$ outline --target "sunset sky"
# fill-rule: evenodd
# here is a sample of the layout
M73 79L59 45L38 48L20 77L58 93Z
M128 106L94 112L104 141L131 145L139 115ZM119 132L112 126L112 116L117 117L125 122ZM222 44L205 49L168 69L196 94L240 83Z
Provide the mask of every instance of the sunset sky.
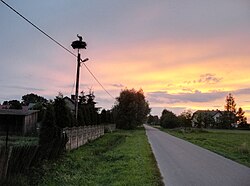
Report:
M5 0L8 3L72 52L78 53L71 48L72 41L77 40L76 34L81 34L88 45L87 49L81 51L82 58L89 58L86 64L113 97L117 97L122 89L127 88L143 89L152 110L152 114L160 115L164 108L172 111L177 114L186 109L196 110L201 109L224 109L225 97L231 92L235 98L237 108L242 107L250 123L250 0L244 0L115 0L110 0L40 1L27 0L23 1ZM15 99L21 100L21 96L32 92L50 99L54 98L59 91L68 96L74 93L74 87L76 68L76 59L35 29L9 9L0 1L0 101ZM83 65L81 71L81 84L80 89L86 92L91 88L95 93L98 106L109 109L114 105L115 100L108 95L96 82Z

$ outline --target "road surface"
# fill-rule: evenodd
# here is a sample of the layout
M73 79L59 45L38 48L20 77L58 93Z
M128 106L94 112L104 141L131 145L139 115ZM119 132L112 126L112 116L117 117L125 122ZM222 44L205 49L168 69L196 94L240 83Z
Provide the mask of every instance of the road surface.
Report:
M157 129L144 125L152 149L158 164L161 173L163 177L163 180L166 186L250 186L250 168L247 167L225 158L212 152L170 135Z

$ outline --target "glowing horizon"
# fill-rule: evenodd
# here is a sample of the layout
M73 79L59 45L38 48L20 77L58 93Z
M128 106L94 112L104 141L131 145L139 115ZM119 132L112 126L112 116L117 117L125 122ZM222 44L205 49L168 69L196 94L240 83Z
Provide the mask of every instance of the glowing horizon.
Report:
M231 92L235 98L237 108L242 107L250 123L250 78L249 74L250 66L250 44L249 3L245 1L222 0L218 2L196 1L181 2L173 1L161 1L153 2L140 0L136 1L120 1L110 0L101 2L94 0L73 4L64 0L61 4L49 1L37 2L29 1L28 3L12 2L12 5L72 51L76 53L70 46L71 42L76 39L76 33L82 34L84 39L87 43L87 49L81 51L82 56L90 59L86 64L105 87L114 97L118 97L120 92L124 87L137 89L142 88L152 108L152 113L159 115L164 108L171 109L177 114L186 109L196 110L201 109L224 109L225 97ZM75 77L76 59L39 33L18 17L3 6L0 6L0 16L3 17L1 24L1 42L5 45L0 45L1 63L0 85L2 89L0 96L0 103L5 100L18 99L23 95L33 92L49 99L55 97L59 91L68 96L74 92L73 88ZM111 108L115 101L107 95L86 70L83 66L81 72L81 90L87 92L90 87L94 90L98 104L105 108Z

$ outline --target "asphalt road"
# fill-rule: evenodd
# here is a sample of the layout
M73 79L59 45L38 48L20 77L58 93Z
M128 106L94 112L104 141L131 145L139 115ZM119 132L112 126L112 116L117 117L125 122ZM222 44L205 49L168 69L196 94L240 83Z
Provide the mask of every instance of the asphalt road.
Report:
M157 129L144 125L150 143L161 173L163 177L163 180L166 186L250 186L250 168L247 167L225 158L212 152L170 135Z

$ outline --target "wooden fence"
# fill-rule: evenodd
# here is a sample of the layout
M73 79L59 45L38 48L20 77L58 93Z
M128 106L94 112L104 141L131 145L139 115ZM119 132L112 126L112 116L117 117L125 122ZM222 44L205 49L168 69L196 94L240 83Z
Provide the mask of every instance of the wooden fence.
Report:
M67 136L68 137L68 141L66 144L66 150L72 150L77 148L85 144L89 141L94 140L104 135L104 126L102 125L97 125L93 126L84 126L68 128L64 128L63 131Z
M55 139L46 145L42 146L35 145L31 146L32 145L26 146L10 146L6 148L5 146L1 147L0 145L0 180L3 179L10 178L12 175L21 173L27 170L32 166L46 159L48 160L56 158L61 154L63 150L72 150L77 148L85 144L89 141L96 139L99 137L104 135L104 131L111 132L115 129L115 125L96 125L94 126L85 126L68 128L64 128L62 133L60 137Z
M68 137L68 141L66 145L66 150L72 150L77 148L85 144L89 141L90 141L94 140L104 135L104 131L107 132L111 132L115 130L115 124L111 124L107 125L100 125L88 126L84 126L68 128L64 128L63 131L67 136Z
M116 124L107 124L105 125L104 126L104 131L107 132L112 132L116 130Z
M2 179L11 178L12 175L18 174L27 171L31 166L36 165L40 162L46 159L48 160L56 158L61 154L64 149L66 143L66 139L64 138L59 138L52 141L48 144L43 146L33 145L18 146L0 147L0 180Z

